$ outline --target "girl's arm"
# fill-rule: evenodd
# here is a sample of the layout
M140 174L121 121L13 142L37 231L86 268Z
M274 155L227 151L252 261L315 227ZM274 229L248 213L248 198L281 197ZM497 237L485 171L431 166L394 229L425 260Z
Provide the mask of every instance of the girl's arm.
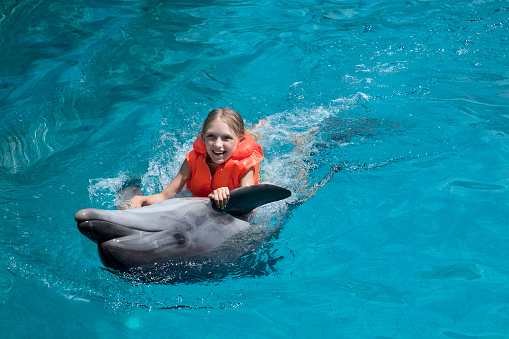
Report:
M252 167L241 177L240 181L240 185L241 187L250 186L255 184L254 175L255 172L254 167Z
M186 159L182 165L179 171L175 177L172 181L161 193L145 196L136 196L132 198L128 204L129 208L137 208L143 206L151 205L158 202L169 199L173 197L180 192L186 183L191 173L189 165Z
M228 187L222 187L215 190L209 194L209 198L213 200L217 207L221 209L225 208L226 205L229 199L230 195ZM255 181L254 180L254 167L252 167L240 178L240 187L251 186L249 185L254 185Z

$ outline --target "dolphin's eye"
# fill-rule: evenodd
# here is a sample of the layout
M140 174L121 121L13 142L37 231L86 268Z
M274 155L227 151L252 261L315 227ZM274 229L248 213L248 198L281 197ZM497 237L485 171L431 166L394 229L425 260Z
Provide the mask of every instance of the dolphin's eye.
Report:
M186 243L186 239L185 238L182 234L177 233L173 235L175 240L177 241L178 245L184 245Z

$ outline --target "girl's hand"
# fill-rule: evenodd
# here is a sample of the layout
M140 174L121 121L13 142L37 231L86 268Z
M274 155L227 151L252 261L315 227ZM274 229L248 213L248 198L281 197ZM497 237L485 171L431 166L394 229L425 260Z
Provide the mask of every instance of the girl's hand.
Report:
M212 200L214 200L215 205L220 209L224 209L230 197L230 195L228 187L222 187L215 190L211 193L210 193L208 197Z
M146 199L146 196L134 196L131 200L126 203L126 207L129 209L138 208L142 206Z

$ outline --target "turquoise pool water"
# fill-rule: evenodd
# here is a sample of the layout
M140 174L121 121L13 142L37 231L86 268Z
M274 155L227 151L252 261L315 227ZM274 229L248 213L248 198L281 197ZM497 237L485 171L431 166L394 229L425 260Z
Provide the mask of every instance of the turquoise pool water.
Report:
M507 1L201 1L183 2L135 1L37 1L3 1L0 7L0 184L2 216L0 246L0 330L4 338L115 338L120 337L165 338L287 337L310 338L509 338L509 198L509 66L508 61L509 6ZM256 214L257 222L278 230L273 237L244 259L244 264L214 278L188 280L175 277L147 283L142 277L125 276L103 269L94 244L79 233L72 216L83 207L114 208L116 191L130 178L138 178L149 194L160 190L172 179L209 109L230 106L241 113L249 126L264 121L258 132L266 157L262 165L261 179L292 189L293 197L284 203L265 207Z

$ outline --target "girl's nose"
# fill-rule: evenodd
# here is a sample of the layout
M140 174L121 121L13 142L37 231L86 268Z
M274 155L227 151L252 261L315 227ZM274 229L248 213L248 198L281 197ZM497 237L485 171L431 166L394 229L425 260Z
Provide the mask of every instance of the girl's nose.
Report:
M216 138L216 140L214 142L214 146L218 147L218 148L222 147L222 142L221 138Z

